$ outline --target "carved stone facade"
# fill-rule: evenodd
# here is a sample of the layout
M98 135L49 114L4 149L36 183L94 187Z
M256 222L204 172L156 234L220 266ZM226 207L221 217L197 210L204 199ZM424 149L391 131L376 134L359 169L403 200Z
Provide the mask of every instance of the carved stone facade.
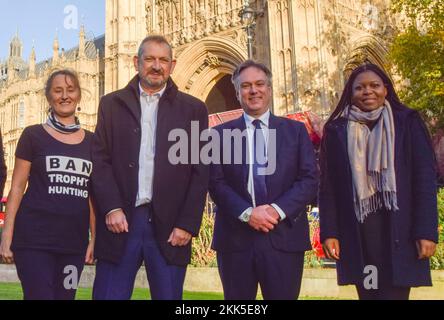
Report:
M135 73L132 58L140 41L148 34L163 34L172 42L178 62L173 77L181 89L207 102L210 112L222 111L220 105L209 98L228 95L221 92L214 94L213 90L229 90L226 85L216 86L221 81L226 81L238 63L247 58L247 38L239 14L246 1L259 12L255 29L253 57L266 63L274 74L273 86L274 90L273 109L276 114L283 114L300 110L313 110L325 116L338 100L346 76L354 66L366 60L385 66L386 45L383 40L390 31L391 22L386 13L390 3L388 0L222 0L107 0L106 43L106 93L123 87ZM233 102L233 92L229 92L227 99Z
M386 14L391 1L321 0L277 0L261 1L257 0L257 7L264 10L264 16L259 19L256 33L261 35L261 42L269 41L270 46L262 46L256 41L257 59L265 61L270 66L274 76L273 86L274 90L274 113L281 114L302 110L313 110L325 117L335 105L343 87L345 77L353 66L368 60L386 67L385 55L386 51L384 40L390 31L390 22Z
M173 77L180 89L193 95L206 102L210 113L238 108L239 104L229 78L237 65L247 58L247 37L239 15L244 4L248 2L258 13L254 34L253 57L267 64L273 72L273 113L280 115L301 110L312 110L326 117L338 100L346 77L352 68L366 60L385 66L386 44L384 40L392 31L391 26L394 22L386 14L391 0L169 0L106 0L105 36L90 42L81 31L78 48L60 52L58 42L54 40L54 53L51 59L36 64L34 52L26 63L21 57L22 45L18 38L11 41L9 58L4 63L0 63L0 121L10 178L12 172L15 146L23 128L28 125L42 122L46 117L47 104L44 95L44 82L51 71L61 66L74 69L79 73L83 96L80 115L81 121L87 129L94 129L99 98L104 94L124 87L136 72L132 61L141 40L148 34L163 34L170 40L174 48L177 64Z
M133 63L133 57L141 40L148 34L163 34L170 41L174 49L177 60L177 65L173 77L179 88L209 103L209 112L226 111L221 106L225 103L231 104L227 108L236 107L233 89L224 85L219 88L216 84L220 81L227 84L227 78L234 70L239 63L247 58L246 45L246 38L239 15L244 0L134 0L130 1L116 0L106 0L106 38L105 61L106 67L105 78L105 91L110 92L123 87L136 72ZM227 97L220 91L224 89L230 92ZM209 96L215 98L211 101L206 100Z
M44 122L47 117L48 104L44 94L46 81L50 73L57 69L66 68L75 70L78 74L82 91L82 99L79 105L81 109L77 113L84 128L93 131L96 123L97 106L104 91L104 36L94 40L87 40L83 27L79 34L79 46L66 51L59 49L58 39L54 40L52 58L37 63L35 53L33 49L27 63L22 58L22 44L17 34L11 41L9 56L4 63L0 63L0 125L3 141L3 146L5 153L5 159L8 170L8 178L5 190L5 195L10 186L10 181L14 165L14 154L19 137L26 126Z

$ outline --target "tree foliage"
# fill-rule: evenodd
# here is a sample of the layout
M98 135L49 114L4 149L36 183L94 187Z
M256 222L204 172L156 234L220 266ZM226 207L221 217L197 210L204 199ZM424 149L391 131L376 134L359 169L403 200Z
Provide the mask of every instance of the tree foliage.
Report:
M411 107L420 111L429 119L435 118L441 126L444 126L444 1L440 0L392 0L392 10L401 17L401 26L397 31L390 50L389 56L399 74L406 80L399 93L402 101Z

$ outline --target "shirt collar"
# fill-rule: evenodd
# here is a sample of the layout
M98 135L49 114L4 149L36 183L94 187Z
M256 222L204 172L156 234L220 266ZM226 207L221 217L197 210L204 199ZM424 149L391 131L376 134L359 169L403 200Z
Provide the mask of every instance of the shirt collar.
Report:
M147 97L147 96L150 97L156 96L160 99L164 93L166 89L166 83L164 86L161 90L151 95L145 92L142 87L140 81L139 82L139 86L140 96Z
M243 114L245 122L247 127L250 126L254 126L252 122L257 119L261 121L261 125L266 125L264 126L268 128L269 124L270 112L270 110L268 110L258 118L255 118L251 116L244 112Z

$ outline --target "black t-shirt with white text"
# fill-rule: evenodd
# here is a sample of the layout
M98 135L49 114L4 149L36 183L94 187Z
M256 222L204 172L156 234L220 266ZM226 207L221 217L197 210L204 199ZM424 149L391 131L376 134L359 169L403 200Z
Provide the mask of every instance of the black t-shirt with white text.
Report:
M21 136L15 152L16 157L31 162L31 168L26 191L21 202L16 216L12 246L12 250L19 249L38 249L69 254L84 254L88 243L89 217L89 180L92 169L91 153L92 133L85 130L85 136L80 144L67 144L59 141L50 135L41 124L25 128Z

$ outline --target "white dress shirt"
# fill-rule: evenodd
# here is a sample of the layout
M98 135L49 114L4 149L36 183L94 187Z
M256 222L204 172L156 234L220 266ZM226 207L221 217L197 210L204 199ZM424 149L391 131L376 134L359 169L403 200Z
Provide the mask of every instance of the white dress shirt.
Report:
M145 92L139 82L141 113L141 117L140 121L141 125L141 140L139 156L138 187L138 191L135 203L136 207L151 202L152 197L154 166L155 146L155 136L157 120L158 105L160 98L165 91L166 85L158 92L151 95ZM123 209L121 208L116 208L107 212L107 215L111 213Z
M157 117L159 100L165 91L166 87L165 85L161 90L151 95L144 91L140 83L139 84L141 111L141 140L139 156L138 190L135 207L151 202L152 198L154 167L155 147Z
M244 112L243 116L245 121L247 131L248 141L248 145L249 159L253 159L253 145L255 130L255 126L252 122L257 118L252 117ZM249 170L247 188L248 191L251 196L252 200L253 207L246 209L239 217L240 220L243 221L242 217L246 215L251 215L253 209L256 205L254 190L253 164L253 161L249 161ZM266 157L268 151L269 125L270 112L269 110L258 118L261 122L260 124L264 135L264 140L267 148L266 153ZM275 208L278 213L279 213L281 220L285 219L286 215L278 205L272 202L271 206Z

